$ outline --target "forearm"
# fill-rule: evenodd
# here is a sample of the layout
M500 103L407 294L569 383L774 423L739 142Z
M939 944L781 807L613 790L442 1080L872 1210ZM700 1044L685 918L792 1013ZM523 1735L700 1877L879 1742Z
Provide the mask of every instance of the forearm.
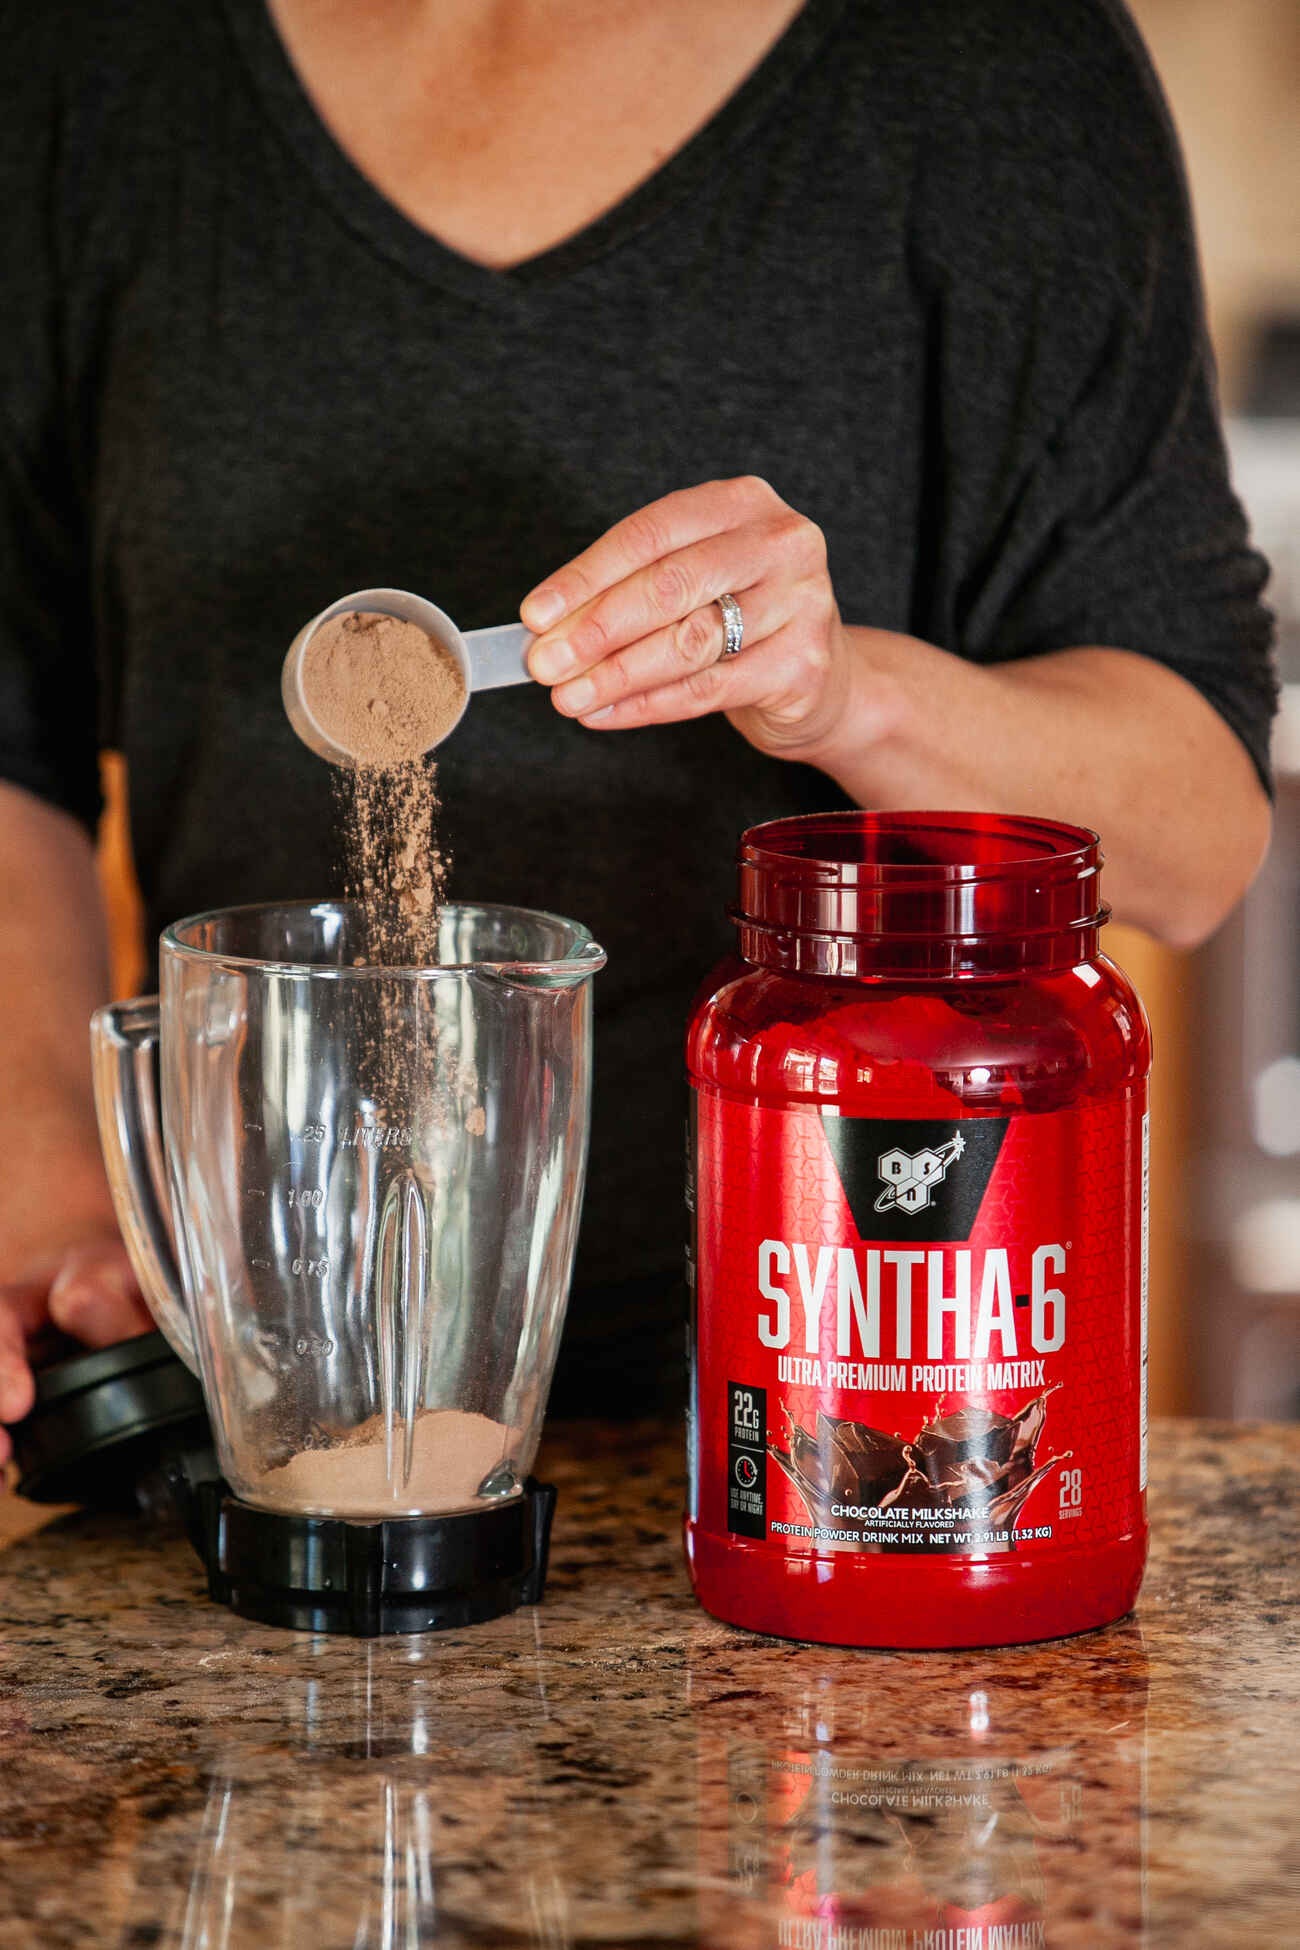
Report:
M1104 839L1107 895L1117 914L1175 945L1190 946L1210 934L1245 890L1267 847L1268 801L1242 743L1194 687L1154 661L1124 650L1080 647L991 666L978 666L912 637L842 624L821 531L759 478L740 477L677 491L622 520L525 598L520 614L538 637L528 656L531 674L552 688L556 709L603 734L722 712L741 735L766 755L819 766L862 806L1034 813L1094 828ZM738 592L745 627L742 653L725 656L717 593Z
M858 804L899 808L1010 811L1050 816L1097 829L1106 856L1105 890L1117 916L1178 947L1195 945L1217 926L1248 884L1267 846L1270 821L1267 799L1241 742L1193 687L1163 666L1127 651L1083 647L994 666L976 666L910 637L851 627L837 694L824 705L826 728L797 754L827 772Z
M89 1016L108 993L106 928L91 842L77 822L18 788L0 784L0 1026L11 1123L18 1139L0 1176L0 1253L10 1274L25 1255L48 1248L100 1221L111 1228L112 1210L99 1152L92 1095L88 1039Z

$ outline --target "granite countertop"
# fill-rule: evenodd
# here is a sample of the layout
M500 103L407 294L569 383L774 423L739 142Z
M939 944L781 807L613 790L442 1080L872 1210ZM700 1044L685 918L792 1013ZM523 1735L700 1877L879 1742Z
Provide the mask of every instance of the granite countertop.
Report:
M961 1654L830 1651L745 1635L706 1617L693 1602L679 1554L680 1435L601 1427L554 1430L541 1461L561 1491L548 1593L543 1606L455 1634L362 1642L262 1628L211 1606L181 1533L140 1520L75 1514L50 1520L9 1498L0 1511L0 1945L5 1950L413 1950L413 1946L711 1946L725 1950L993 1950L993 1946L1281 1946L1300 1941L1297 1428L1164 1423L1152 1432L1152 1558L1137 1615L1105 1630L1037 1648Z

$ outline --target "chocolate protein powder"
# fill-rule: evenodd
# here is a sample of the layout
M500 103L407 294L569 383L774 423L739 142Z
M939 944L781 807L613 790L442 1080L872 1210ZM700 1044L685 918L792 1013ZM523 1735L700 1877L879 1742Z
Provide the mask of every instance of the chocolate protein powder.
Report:
M482 1484L497 1473L521 1442L521 1431L477 1413L446 1409L425 1411L413 1421L409 1478L404 1476L406 1426L399 1421L394 1427L391 1456L383 1418L377 1414L326 1447L303 1449L278 1466L257 1471L247 1494L268 1506L362 1520L409 1513L436 1514L474 1506Z
M300 678L303 700L323 732L352 758L351 766L340 767L334 780L343 831L346 892L361 906L366 926L359 959L380 966L426 966L436 962L438 913L448 868L438 841L436 779L430 752L457 721L467 696L460 668L446 648L417 624L378 612L357 611L330 618L315 631L304 650Z
M379 612L357 611L329 618L307 641L298 670L302 699L319 728L352 762L337 765L332 776L342 838L346 893L358 910L351 960L372 970L428 968L438 963L438 926L448 864L438 840L436 778L431 750L457 721L467 694L460 668L446 648L418 625ZM241 1492L256 1504L359 1521L471 1509L481 1495L508 1495L518 1487L511 1459L522 1443L522 1431L473 1411L445 1408L420 1412L390 1429L378 1413L352 1428L316 1431L306 1445L253 1472ZM347 1033L354 1039L352 1085L384 1133L403 1131L401 1150L383 1156L413 1182L429 1176L416 1151L406 1153L413 1131L441 1118L445 1098L458 1104L473 1067L461 1068L455 1046L442 1050L433 992L420 982L359 983L347 993ZM486 1113L475 1105L464 1120L472 1136L486 1133ZM382 1174L376 1172L370 1194L376 1209L384 1195Z
M300 680L304 702L323 732L362 768L390 769L423 757L453 727L464 706L467 691L458 663L442 644L415 623L384 614L362 611L344 613L321 624L310 638L303 655Z
M357 943L357 963L390 967L427 967L437 963L438 921L449 865L437 833L438 802L433 761L416 759L388 768L365 766L337 771L332 785L341 817L346 893L361 909L363 932Z
M739 857L738 950L703 987L690 1028L692 1277L691 1498L686 1531L691 1578L707 1610L749 1630L832 1644L910 1648L1017 1644L1079 1632L1120 1617L1135 1600L1146 1551L1147 1027L1134 991L1098 950L1100 847L1094 832L1045 820L992 814L844 810L767 823L745 833Z

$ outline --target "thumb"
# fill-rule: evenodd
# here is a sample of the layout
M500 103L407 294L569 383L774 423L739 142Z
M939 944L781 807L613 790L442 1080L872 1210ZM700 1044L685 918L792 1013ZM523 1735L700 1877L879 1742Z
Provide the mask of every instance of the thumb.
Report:
M153 1325L122 1242L102 1240L69 1249L50 1287L49 1316L57 1327L94 1349L149 1331Z

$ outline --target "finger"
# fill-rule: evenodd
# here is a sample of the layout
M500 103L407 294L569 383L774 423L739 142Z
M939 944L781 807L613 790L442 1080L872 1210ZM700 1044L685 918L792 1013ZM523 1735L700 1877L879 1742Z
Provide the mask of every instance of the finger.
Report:
M34 1382L27 1356L23 1323L17 1307L10 1301L15 1289L9 1287L0 1290L0 1423L17 1421L30 1411L34 1398Z
M539 635L630 574L711 535L715 535L782 505L770 485L754 477L739 477L677 491L650 504L617 523L525 598L520 613L525 625Z
M819 532L795 515L753 521L677 551L630 575L567 618L562 628L535 642L529 654L529 669L539 681L555 683L588 673L609 656L659 630L680 624L727 592L741 599L751 638L778 626L788 617L790 586L815 569L813 546L803 546L804 533L819 539Z
M25 1265L21 1277L9 1280L0 1286L0 1322L16 1322L20 1343L25 1339L30 1342L38 1341L49 1329L48 1302L50 1286L65 1259L65 1248Z
M738 656L720 661L673 682L629 696L615 704L582 716L581 723L603 731L692 719L714 712L732 713L758 707L795 720L825 661L821 652L812 648L802 622L797 618L759 644L743 649Z
M50 1290L49 1313L56 1326L95 1349L148 1331L154 1326L142 1297L124 1247L118 1242L100 1242L70 1250Z
M23 1322L19 1310L10 1304L10 1297L15 1290L11 1287L0 1288L0 1359L14 1354L21 1355L25 1352L26 1339Z
M664 688L718 664L726 641L725 623L715 599L706 601L672 624L652 631L624 648L612 652L581 675L553 689L552 702L564 715L582 718L641 692ZM798 603L798 591L787 584L759 583L739 594L744 631L742 657L789 623Z
M27 1334L45 1317L45 1289L19 1280L0 1288L0 1422L20 1422L35 1399L35 1389L27 1347Z
M7 1344L0 1350L0 1423L15 1423L29 1413L35 1398L35 1384L34 1377L23 1350Z

